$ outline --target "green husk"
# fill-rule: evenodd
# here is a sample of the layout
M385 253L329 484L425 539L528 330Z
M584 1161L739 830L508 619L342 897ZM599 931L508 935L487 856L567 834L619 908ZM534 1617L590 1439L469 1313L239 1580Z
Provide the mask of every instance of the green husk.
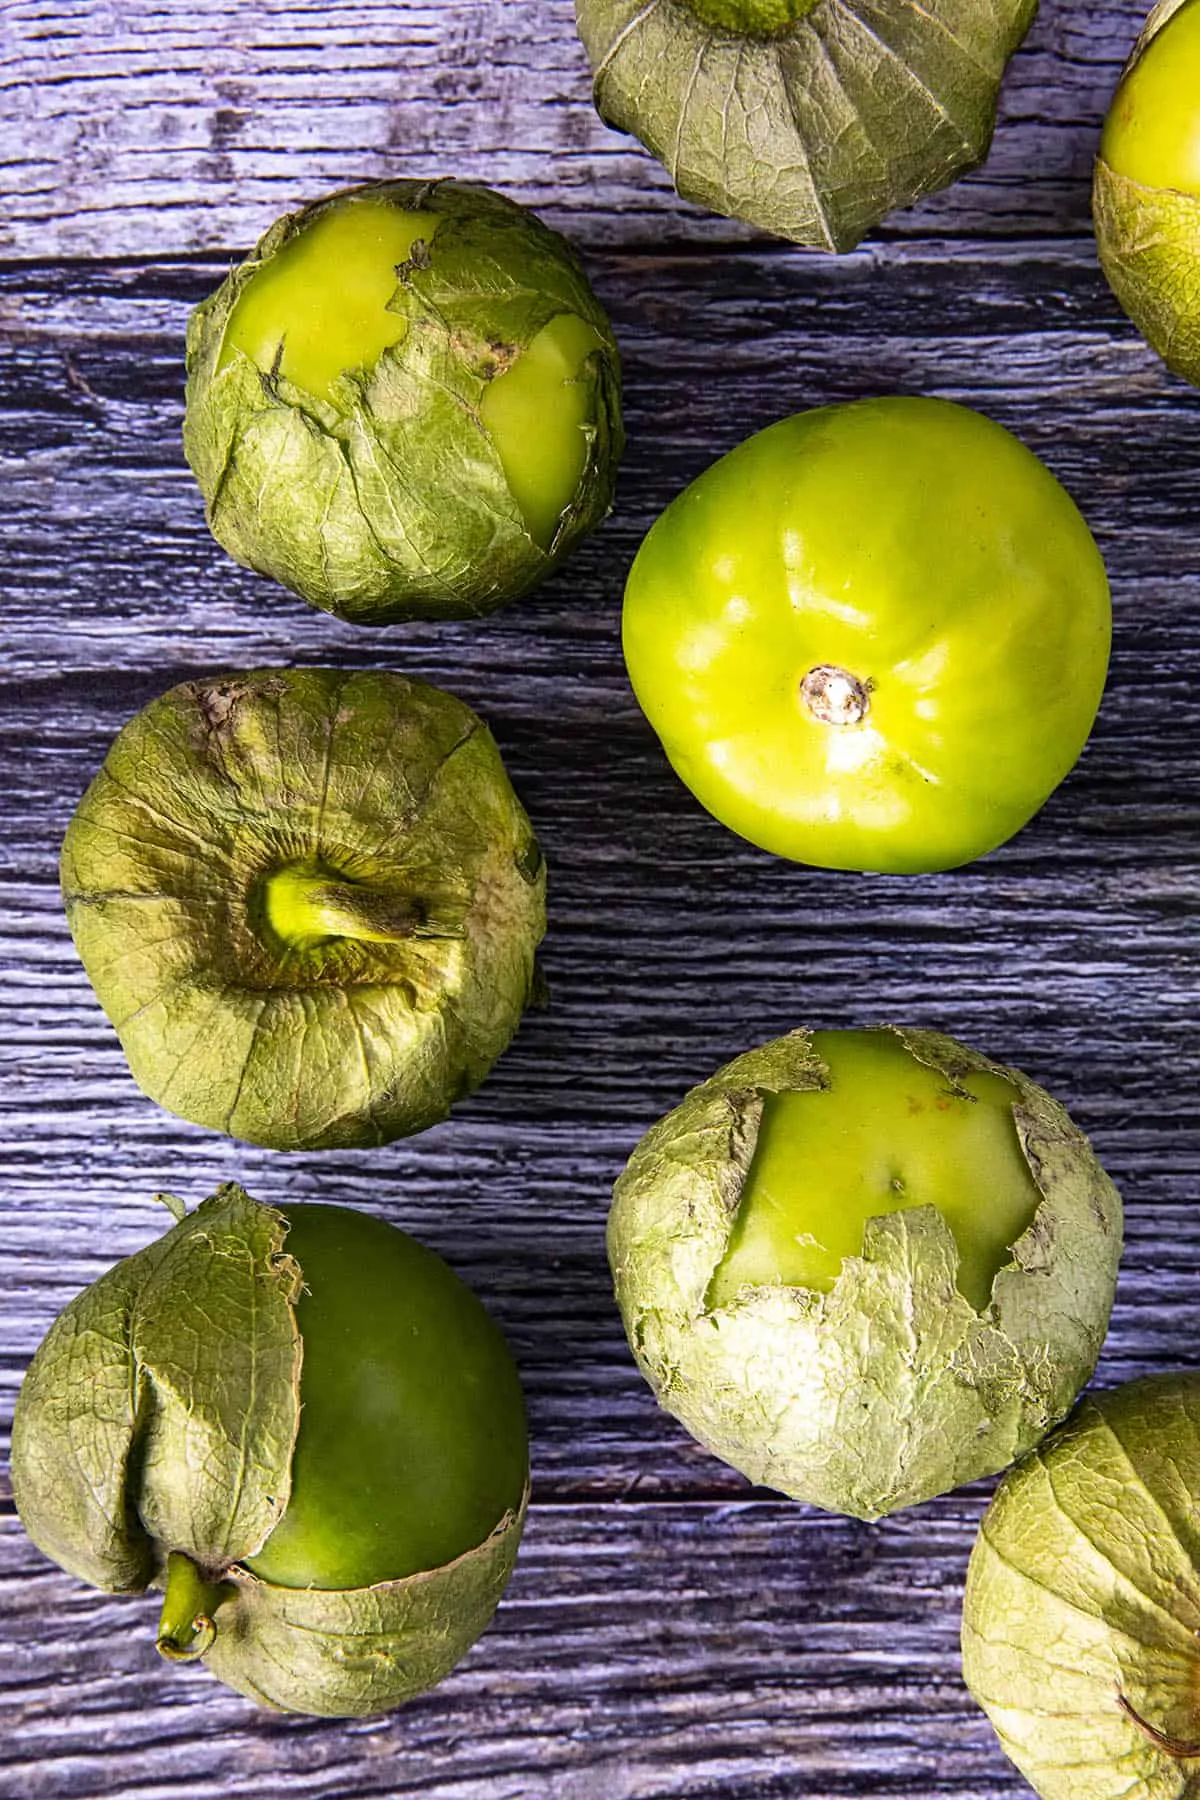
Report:
M887 214L945 185L982 160L990 145L1003 70L1031 24L1037 0L944 0L923 9L888 0L822 0L791 25L763 37L715 27L683 0L576 0L577 23L595 76L595 105L606 123L636 136L664 164L682 197L805 245L840 252L851 248Z
M1092 206L1098 256L1106 277L1123 310L1167 366L1195 386L1200 386L1200 198L1168 189L1149 187L1120 174L1099 155L1094 164ZM1130 72L1147 47L1186 0L1159 0L1148 16L1131 53L1122 78Z
M1164 189L1149 188L1115 172L1102 158L1096 161L1093 186L1093 213L1099 257L1106 277L1120 305L1167 366L1195 386L1200 386L1200 198Z
M1008 1754L1043 1800L1182 1800L1195 1792L1200 1758L1200 1374L1173 1372L1132 1382L1114 1391L1086 1396L1068 1423L1005 1477L983 1521L969 1567L964 1604L963 1655L966 1682L991 1719Z
M33 1359L19 1395L13 1431L12 1482L23 1526L38 1547L71 1573L108 1592L137 1592L166 1584L168 1552L186 1556L211 1604L194 1646L161 1644L170 1660L199 1654L221 1681L268 1706L335 1716L367 1715L392 1708L441 1679L467 1651L494 1611L516 1556L525 1511L503 1515L488 1539L445 1567L354 1590L287 1589L262 1581L238 1565L260 1549L286 1508L300 1411L301 1341L294 1314L304 1272L285 1247L286 1221L229 1183L163 1237L110 1270L63 1311Z
M1004 1467L1062 1418L1093 1369L1105 1333L1121 1245L1121 1200L1085 1140L1060 1106L1028 1079L936 1033L908 1029L898 1034L914 1056L956 1088L971 1071L992 1070L1014 1083L1016 1129L1043 1201L994 1283L992 1303L981 1316L956 1290L957 1249L949 1226L932 1206L897 1212L868 1222L862 1257L849 1258L828 1295L781 1285L747 1287L729 1305L709 1306L709 1287L731 1239L767 1093L821 1089L828 1077L804 1030L744 1054L697 1088L642 1139L615 1188L608 1239L615 1289L635 1359L662 1404L704 1445L750 1478L826 1508L871 1520Z
M357 189L410 212L434 213L442 220L433 241L400 267L392 309L408 317L408 334L366 373L342 377L335 402L324 403L278 376L265 376L241 353L218 368L226 323L245 285L303 226L345 197L338 193L276 222L251 254L190 317L184 449L206 500L210 529L235 559L278 580L321 609L366 625L420 617L463 618L485 614L539 582L609 512L622 443L618 352L610 324L568 245L523 208L482 186L448 181L399 180ZM584 475L549 547L531 537L478 409L486 389L552 319L572 312L594 327L602 346L585 363L592 418Z
M62 853L62 889L75 945L142 1089L160 1104L194 1122L281 1150L375 1144L427 1127L480 1082L509 1040L534 987L534 954L544 930L545 877L536 840L485 725L461 701L421 682L392 673L271 669L181 684L126 724L68 826ZM263 886L278 869L311 865L332 872L340 901L360 895L360 932L291 946L276 939L264 915ZM393 936L380 940L380 921L391 917Z

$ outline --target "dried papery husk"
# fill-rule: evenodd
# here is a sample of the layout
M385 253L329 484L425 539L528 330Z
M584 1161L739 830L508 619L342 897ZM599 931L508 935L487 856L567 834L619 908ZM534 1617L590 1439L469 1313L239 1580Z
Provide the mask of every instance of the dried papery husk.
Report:
M963 1667L968 1687L990 1717L1006 1752L1043 1800L1183 1800L1195 1793L1200 1773L1200 1374L1171 1372L1084 1397L1071 1419L1005 1477L983 1521L968 1570L963 1617Z
M535 983L534 957L545 924L545 875L537 842L486 726L463 702L422 682L389 672L272 669L184 683L152 703L124 727L75 813L64 840L61 870L67 916L81 959L143 1091L179 1116L252 1142L289 1150L375 1144L428 1127L481 1081L514 1032ZM262 894L281 870L329 869L331 894L358 910L338 934L308 944L279 942L264 919Z
M1005 1467L1063 1417L1095 1365L1111 1309L1123 1230L1120 1198L1083 1135L1055 1101L1027 1078L938 1033L907 1029L896 1033L918 1062L943 1074L954 1092L972 1072L993 1071L1013 1084L1015 1128L1042 1201L993 1284L991 1305L981 1315L956 1289L958 1250L950 1227L936 1207L918 1207L869 1220L861 1256L849 1257L828 1294L778 1284L744 1287L732 1303L710 1306L709 1289L732 1236L767 1094L823 1089L829 1078L807 1031L797 1031L739 1057L693 1091L643 1138L616 1185L607 1235L615 1288L634 1358L662 1404L705 1446L753 1480L828 1509L871 1520Z
M1163 187L1147 186L1114 169L1100 154L1094 164L1092 201L1097 250L1104 273L1123 310L1168 367L1191 383L1200 387L1200 197ZM1128 75L1150 43L1187 0L1160 0L1148 16L1131 53L1122 78Z
M1134 182L1098 158L1094 170L1093 211L1098 252L1104 273L1122 308L1168 367L1195 386L1200 386L1200 198Z
M1003 70L1033 21L1037 0L939 0L937 7L915 7L892 0L821 0L789 26L763 37L713 26L682 0L576 0L577 24L595 76L595 104L605 122L637 137L663 163L682 197L804 245L836 252L850 249L887 214L943 187L983 160L991 142Z
M237 561L271 576L322 609L363 625L416 618L470 618L488 613L541 581L610 510L623 441L618 351L609 321L568 244L525 209L480 184L396 179L332 195L276 222L250 255L190 317L184 448L205 499L212 533ZM346 371L330 400L261 371L247 355L222 356L226 327L245 286L298 232L351 193L438 218L436 235L399 268L391 310L408 319L408 330L368 370ZM486 389L554 319L571 314L591 325L599 342L579 373L590 399L584 471L548 545L532 536L480 411Z
M200 1656L223 1682L267 1706L331 1716L361 1716L388 1710L438 1681L458 1662L491 1618L515 1560L528 1496L499 1519L489 1537L443 1567L353 1590L292 1589L265 1582L239 1565L260 1550L288 1505L292 1457L299 1425L302 1343L295 1312L305 1271L286 1250L286 1220L228 1183L156 1242L117 1265L65 1308L36 1353L19 1394L13 1432L12 1481L22 1524L37 1546L71 1573L107 1592L131 1593L166 1584L169 1556L183 1554L208 1592L208 1607L194 1646L159 1645L172 1660Z

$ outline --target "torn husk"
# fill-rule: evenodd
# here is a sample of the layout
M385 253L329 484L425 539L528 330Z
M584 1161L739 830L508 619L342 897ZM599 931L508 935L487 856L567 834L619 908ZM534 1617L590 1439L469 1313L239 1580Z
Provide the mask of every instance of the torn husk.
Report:
M260 1550L286 1509L298 1425L302 1345L295 1314L304 1272L286 1249L283 1216L229 1183L161 1238L112 1268L64 1310L34 1357L19 1396L13 1433L13 1486L22 1524L37 1546L72 1574L108 1592L166 1591L157 1647L171 1662L201 1658L226 1684L272 1708L353 1717L388 1710L447 1675L489 1621L515 1560L526 1506L503 1515L487 1539L443 1567L363 1588L336 1591L279 1587L255 1577L240 1564Z
M609 512L623 440L618 352L609 322L568 245L526 209L479 184L397 179L335 194L275 222L253 252L193 314L188 327L185 451L206 501L210 529L235 560L273 577L318 607L360 624L378 624L419 617L468 618L488 613L539 582ZM397 287L387 309L407 319L406 333L368 368L346 370L330 395L317 395L259 367L246 354L225 355L226 328L247 284L308 225L349 198L364 196L436 220L436 234L396 270ZM568 314L592 329L597 344L576 378L588 392L585 465L550 543L541 543L526 520L482 411L487 390L550 323Z
M835 1511L872 1519L1006 1466L1064 1415L1094 1366L1107 1324L1121 1244L1121 1201L1084 1138L1059 1106L1029 1080L939 1034L908 1029L898 1035L917 1060L955 1080L973 1071L992 1070L1013 1083L1017 1133L1043 1201L994 1283L992 1303L981 1316L956 1289L958 1252L950 1227L934 1206L870 1219L861 1256L847 1258L829 1294L778 1284L745 1287L731 1304L709 1306L709 1289L731 1239L766 1093L820 1088L827 1078L806 1031L792 1034L734 1059L645 1135L616 1186L607 1236L616 1292L634 1356L661 1403L705 1446L756 1481Z
M1122 308L1167 366L1194 386L1200 386L1200 198L1164 189L1146 187L1120 174L1099 158L1094 170L1093 211L1098 253L1104 273Z

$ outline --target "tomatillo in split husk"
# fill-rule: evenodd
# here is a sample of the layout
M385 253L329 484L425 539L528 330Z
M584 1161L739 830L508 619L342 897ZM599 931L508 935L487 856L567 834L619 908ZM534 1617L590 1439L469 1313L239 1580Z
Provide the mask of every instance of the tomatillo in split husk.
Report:
M991 141L1001 78L1033 19L1037 0L940 0L936 8L907 5L898 0L623 0L575 0L578 28L593 70L595 104L605 122L636 137L663 163L682 197L800 243L825 250L848 250L888 213L946 185L983 160Z
M1149 14L1106 117L1094 174L1093 206L1098 252L1106 277L1126 313L1170 368L1200 387L1200 0L1165 0Z
M607 1236L615 1290L634 1358L662 1404L706 1447L754 1480L833 1511L871 1520L1003 1468L1062 1418L1095 1365L1111 1309L1122 1236L1121 1200L1084 1137L1058 1104L1027 1078L934 1031L798 1031L740 1056L695 1090L643 1137L616 1185Z
M488 613L541 580L609 511L622 443L618 352L608 320L568 245L521 206L478 184L395 179L336 193L276 222L251 255L191 317L184 449L204 495L211 531L236 560L279 580L318 607L363 625L417 618L463 618Z
M962 1635L964 1676L973 1695L988 1713L1006 1752L1043 1800L1181 1800L1196 1793L1200 1743L1200 1372L1158 1374L1085 1397L1070 1421L1006 1476L983 1520L967 1574Z
M1089 735L1103 691L1111 636L1111 606L1104 564L1083 518L1051 472L1006 429L966 407L927 398L885 398L812 410L762 430L714 464L673 501L647 534L627 580L623 626L625 658L636 696L679 776L717 819L762 849L824 868L906 873L949 869L990 852L1023 826L1073 767Z
M379 1144L424 1129L479 1083L512 1037L534 986L536 949L545 925L545 872L535 837L485 725L462 701L420 681L388 672L271 669L183 683L152 703L123 728L68 826L60 864L71 935L101 1003L116 1028L135 1079L151 1098L188 1120L270 1148L291 1150Z
M297 1204L280 1213L229 1183L198 1208L151 1245L118 1264L66 1307L37 1352L21 1388L14 1424L12 1478L21 1520L36 1545L72 1574L109 1592L165 1588L157 1647L171 1661L201 1656L223 1682L263 1704L294 1711L349 1717L386 1711L443 1678L489 1622L514 1564L528 1493L527 1436L520 1383L503 1337L476 1297L436 1255L386 1223L342 1207Z

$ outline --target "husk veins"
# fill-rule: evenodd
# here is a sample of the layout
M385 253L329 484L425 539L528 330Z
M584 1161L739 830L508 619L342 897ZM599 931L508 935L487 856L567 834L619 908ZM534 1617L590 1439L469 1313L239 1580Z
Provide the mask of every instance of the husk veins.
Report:
M1094 1366L1107 1325L1121 1244L1120 1198L1084 1139L1059 1106L1030 1081L937 1033L906 1030L898 1034L917 1060L944 1073L953 1088L971 1071L992 1070L1015 1084L1014 1119L1032 1174L1044 1198L993 1287L992 1303L981 1316L956 1289L958 1252L950 1227L934 1207L914 1208L869 1220L861 1257L848 1258L828 1295L781 1285L745 1287L732 1304L710 1307L709 1288L728 1246L753 1154L765 1093L823 1088L828 1078L806 1032L798 1031L734 1059L646 1134L616 1185L607 1236L616 1292L635 1359L661 1402L705 1446L759 1482L835 1511L872 1519L1008 1465L1064 1415Z
M1008 1755L1045 1800L1184 1800L1195 1793L1200 1710L1200 1374L1151 1376L1083 1399L1067 1424L1008 1474L985 1516L971 1557L964 1600L963 1665L968 1686L989 1715Z
M276 222L246 261L190 316L184 451L204 495L212 533L235 559L280 581L316 606L355 622L375 624L419 617L462 618L486 614L540 581L611 510L616 468L623 447L618 353L609 322L567 244L522 207L483 187L450 181L392 181L361 188L409 211L439 215L437 234L399 266L392 309L408 316L408 331L370 370L343 375L327 403L237 353L219 367L226 325L245 285L310 220L344 197L338 194ZM602 346L584 364L594 399L584 474L549 546L544 549L529 533L479 409L485 389L555 317L572 312L594 327Z
M448 694L397 674L304 669L260 671L177 686L126 724L77 809L64 840L61 873L68 920L82 961L143 1091L173 1112L236 1137L286 1150L380 1143L430 1125L480 1082L515 1030L534 983L534 954L544 929L545 876L534 836L487 729L470 709ZM342 911L361 892L361 933L285 944L268 927L263 885L280 870L319 868L334 882ZM410 933L380 929L388 916L415 920Z
M504 1515L486 1540L444 1567L358 1589L334 1591L275 1587L239 1565L261 1547L286 1509L299 1416L302 1344L295 1313L304 1271L286 1249L286 1220L228 1183L161 1238L112 1268L64 1309L34 1357L17 1401L12 1458L14 1491L23 1526L38 1547L71 1573L108 1592L139 1592L165 1583L168 1552L183 1552L216 1593L210 1624L194 1648L221 1681L269 1707L334 1716L361 1716L392 1708L441 1679L460 1659L491 1618L515 1560L525 1509Z
M1100 155L1094 166L1092 201L1097 250L1103 271L1123 310L1167 366L1195 386L1200 386L1200 198L1164 188L1148 187L1114 170ZM1148 16L1127 62L1124 78L1185 0L1160 0Z
M822 0L789 28L768 39L713 27L681 0L576 0L577 24L594 72L596 107L606 122L637 137L665 165L681 196L805 245L840 252L851 248L888 213L944 186L983 159L990 144L1003 69L1033 20L1037 0L947 0L931 9L886 0Z

